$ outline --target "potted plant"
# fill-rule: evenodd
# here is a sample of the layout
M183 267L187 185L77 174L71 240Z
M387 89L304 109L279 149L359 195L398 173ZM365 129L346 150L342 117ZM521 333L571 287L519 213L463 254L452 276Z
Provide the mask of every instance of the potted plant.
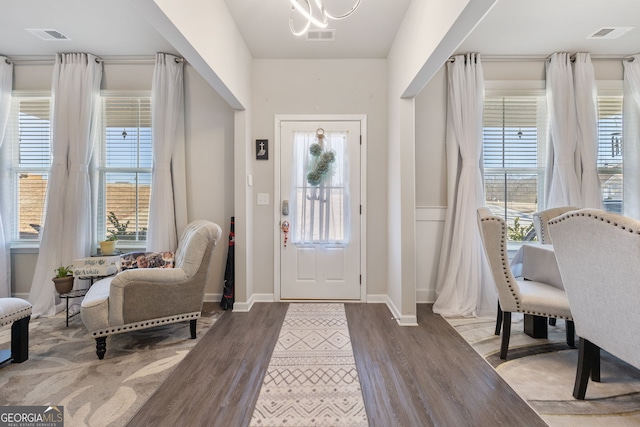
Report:
M130 221L127 221L123 223L118 219L116 215L113 211L109 211L107 217L108 221L111 223L114 228L107 230L109 234L104 241L99 242L102 255L113 255L116 250L116 243L118 240L119 236L126 236L130 233L127 233L127 229Z
M60 294L64 294L70 292L73 288L74 281L73 270L72 266L60 266L54 269L55 277L51 280L53 280L56 290Z
M114 231L110 231L110 235L103 241L100 241L99 243L101 250L102 255L113 255L115 252L117 242L118 238Z

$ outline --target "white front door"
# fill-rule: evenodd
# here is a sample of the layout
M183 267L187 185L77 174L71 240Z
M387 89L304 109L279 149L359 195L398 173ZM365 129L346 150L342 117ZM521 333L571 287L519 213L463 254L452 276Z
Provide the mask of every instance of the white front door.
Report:
M281 145L280 154L280 291L281 299L360 299L361 219L360 169L361 165L361 121L282 121L280 132Z

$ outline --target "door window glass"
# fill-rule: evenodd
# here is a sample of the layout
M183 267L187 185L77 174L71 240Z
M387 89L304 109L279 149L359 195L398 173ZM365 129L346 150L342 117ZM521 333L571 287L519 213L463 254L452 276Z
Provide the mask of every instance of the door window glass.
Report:
M348 227L349 220L348 185L347 132L326 132L319 128L316 132L300 131L294 133L292 174L291 205L292 220L291 241L295 244L347 244L349 232Z

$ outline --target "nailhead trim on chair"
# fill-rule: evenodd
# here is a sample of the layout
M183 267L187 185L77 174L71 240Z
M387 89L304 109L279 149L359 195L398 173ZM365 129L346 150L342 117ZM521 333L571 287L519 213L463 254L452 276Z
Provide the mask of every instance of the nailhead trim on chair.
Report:
M512 295L516 301L517 306L519 312L520 308L520 302L514 290L513 284L509 278L509 275L507 274L509 262L507 253L505 253L505 224L503 219L499 217L490 217L486 218L482 218L481 221L493 220L501 222L501 259L503 268L503 272L504 276Z
M555 224L560 222L570 217L579 216L591 218L595 220L600 220L601 222L605 222L619 228L623 230L627 230L631 233L640 234L640 230L634 230L623 225L619 225L617 222L613 222L609 219L607 219L597 214L589 212L574 211L570 213L566 214L549 221L549 223Z
M572 317L560 316L553 314L553 315L546 313L526 310L522 310L520 306L520 301L514 291L513 284L509 279L509 275L507 274L509 262L508 255L505 250L506 224L504 220L500 217L490 217L486 218L481 218L481 221L493 220L501 222L501 256L503 268L503 272L506 281L513 296L516 301L517 307L518 308L517 312L539 316L557 318L567 320L572 320Z
M16 321L31 315L32 306L29 306L16 311L11 312L4 315L0 318L0 326L3 326L7 324L12 323ZM4 319L10 319L9 323ZM19 317L12 317L19 314Z
M521 310L523 311L518 311L521 313L535 315L545 317L550 317L559 319L572 320L573 320L572 317L560 316L555 314L551 314L540 312L527 311Z
M612 222L611 220L603 218L603 217L593 213L587 213L578 211L569 214L558 217L550 221L550 223L558 223L569 217L578 216L584 216L598 220L603 221L601 222L607 221L606 222L624 230L628 230L631 233L640 234L640 229L638 230L628 229L625 225L620 225L616 222Z
M163 324L175 323L188 320L196 319L201 316L201 312L193 312L195 313L190 313L171 316L123 325L95 331L91 333L93 337L98 337L127 332L133 330L140 330L157 326Z
M533 218L537 217L540 224L540 231L539 242L543 244L551 244L552 242L551 236L544 230L548 231L548 224L550 220L554 218L567 213L567 212L579 210L579 208L574 206L563 206L559 207L551 208L541 211L533 213Z
M547 243L550 239L551 238L548 238L545 232L547 228L546 224L542 224L540 228L540 232L541 234L540 239L540 243L543 244ZM544 222L544 218L542 218L547 216L538 214L540 223Z

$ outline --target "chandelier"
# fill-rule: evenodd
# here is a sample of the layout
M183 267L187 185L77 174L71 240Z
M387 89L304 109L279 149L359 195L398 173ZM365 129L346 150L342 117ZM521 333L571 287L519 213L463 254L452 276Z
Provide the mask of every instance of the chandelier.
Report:
M346 13L334 15L324 7L324 0L290 0L291 6L289 21L290 30L295 36L300 36L306 33L312 24L319 28L326 28L329 20L339 20L347 17L354 13L361 3L361 0L355 0L355 4ZM299 31L294 27L294 16L297 14L307 21Z

